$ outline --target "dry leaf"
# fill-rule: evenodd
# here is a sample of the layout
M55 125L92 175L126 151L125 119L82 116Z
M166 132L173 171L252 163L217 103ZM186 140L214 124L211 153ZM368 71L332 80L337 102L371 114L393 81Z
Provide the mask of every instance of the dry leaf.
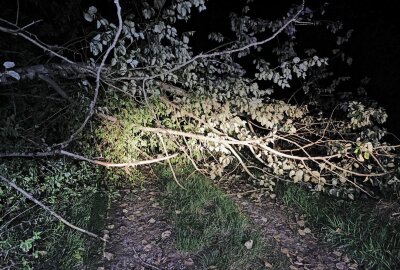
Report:
M151 250L152 246L151 244L146 244L148 245L144 246L143 250L146 252L149 252Z
M168 231L164 231L161 235L161 236L163 240L169 238L171 234L171 231L167 230Z
M267 222L269 220L265 217L262 217L261 220L263 222Z
M104 257L109 261L113 258L113 254L108 252L104 252L103 254L103 258Z
M297 221L297 223L300 227L304 227L305 225L305 221L304 220L301 220Z
M253 240L249 240L245 242L245 246L247 249L251 249L253 246Z
M342 252L336 251L335 251L332 253L338 257L341 257L342 256Z
M189 258L184 261L184 265L187 267L193 266L194 264L194 262L192 258Z
M282 247L281 252L285 254L289 254L289 250L287 248L283 248Z
M267 261L264 261L264 266L267 268L272 269L273 267L273 265Z
M306 235L305 231L300 229L298 229L298 231L299 235L303 236Z
M346 264L343 262L340 262L336 263L336 268L340 270L342 270L346 269Z

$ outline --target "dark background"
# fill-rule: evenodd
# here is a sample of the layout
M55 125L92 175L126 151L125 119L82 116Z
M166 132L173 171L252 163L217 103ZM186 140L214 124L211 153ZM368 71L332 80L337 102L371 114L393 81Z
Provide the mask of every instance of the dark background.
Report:
M336 72L343 75L350 75L353 79L353 84L349 84L355 88L362 78L369 77L371 80L367 88L368 95L386 109L389 116L386 127L389 131L400 137L400 48L400 17L397 13L397 1L359 1L338 0L329 2L324 18L334 21L339 20L343 22L345 29L354 29L351 39L345 47L345 52L353 58L353 63L350 68L343 65ZM207 5L208 10L199 16L195 16L191 26L196 27L203 40L210 30L224 32L229 31L228 15L231 11L240 12L243 1L210 0ZM300 1L266 1L260 0L251 5L253 14L262 18L277 19L284 15L293 3L300 3ZM318 27L311 26L304 30L300 29L298 37L301 41L323 51L332 49L334 44ZM306 1L306 5L313 7L320 6L324 1ZM197 48L203 46L202 42L197 44ZM203 50L198 48L199 52Z
M400 137L400 97L399 90L400 70L398 66L400 62L400 25L396 7L397 1L393 0L375 1L365 1L331 0L327 9L326 20L342 20L345 28L354 30L350 43L346 45L346 52L354 58L353 65L349 68L345 67L335 71L346 73L358 82L366 76L372 79L367 89L369 96L377 100L380 105L386 108L389 116L387 124L388 130ZM60 1L20 0L20 22L24 23L39 19L44 20L37 29L31 28L32 32L40 28L39 37L50 44L63 44L88 32L88 25L83 19L82 11L92 5L96 6L105 17L115 18L115 9L112 0L80 0ZM205 51L211 47L205 43L207 35L211 31L229 33L229 12L240 12L245 0L207 0L207 11L195 16L188 24L180 24L183 30L193 29L197 31L194 46L195 51ZM276 1L256 0L252 7L252 15L270 19L277 19L285 15L290 6L295 3L300 3L300 0L288 0ZM314 44L314 48L327 49L332 49L332 42L327 40L320 30L310 28L299 33L299 40L309 44ZM16 1L9 1L1 0L0 17L15 22L16 6ZM0 34L0 49L5 52L16 48L14 42L9 35ZM126 13L134 11L133 1L121 0ZM305 4L312 7L319 5L326 1L310 0ZM2 54L0 50L0 61L4 60ZM21 40L17 41L22 44Z

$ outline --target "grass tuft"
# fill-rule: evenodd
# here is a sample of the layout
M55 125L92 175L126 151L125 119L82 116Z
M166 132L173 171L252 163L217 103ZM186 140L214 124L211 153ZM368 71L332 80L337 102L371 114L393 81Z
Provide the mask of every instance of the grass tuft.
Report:
M387 213L373 201L368 200L352 201L333 199L325 195L312 193L298 186L292 185L287 185L279 188L280 197L285 204L297 208L300 212L306 216L307 222L324 236L325 240L333 245L345 247L347 251L364 264L373 269L400 269L400 220L392 218L389 212Z
M171 218L175 221L177 237L177 246L178 250L193 252L198 255L198 261L204 269L212 268L217 269L262 269L261 256L265 250L260 235L250 227L249 223L245 216L238 211L233 201L226 196L206 179L202 176L194 173L191 177L181 182L186 189L181 188L172 180L167 181L165 187L166 193L162 203L165 208L169 210ZM251 240L254 242L250 250L246 248L245 243ZM172 179L167 170L163 172L164 179Z

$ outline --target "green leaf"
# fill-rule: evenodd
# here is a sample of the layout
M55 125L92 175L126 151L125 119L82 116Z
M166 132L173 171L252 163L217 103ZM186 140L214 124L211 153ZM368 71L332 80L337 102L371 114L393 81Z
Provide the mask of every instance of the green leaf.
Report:
M23 252L28 252L32 247L32 241L31 239L27 239L29 240L22 241L20 245L20 249L21 248Z

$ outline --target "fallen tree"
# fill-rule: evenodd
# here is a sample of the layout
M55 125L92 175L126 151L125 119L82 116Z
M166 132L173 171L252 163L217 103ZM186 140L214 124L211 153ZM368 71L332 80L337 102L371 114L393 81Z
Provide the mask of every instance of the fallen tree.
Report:
M339 59L351 64L351 58L341 51L341 45L350 39L351 31L345 33L341 25L316 18L320 10L307 8L304 2L294 6L279 20L272 21L248 16L251 4L245 5L241 14L231 14L230 21L233 39L226 43L227 37L220 33L209 33L209 40L220 43L209 52L194 54L190 41L194 32L180 32L174 25L178 21L189 20L192 10L203 11L206 7L203 0L173 1L168 5L163 1L155 1L154 6L137 0L138 14L124 14L118 0L114 0L117 17L116 24L102 17L94 6L83 13L86 21L95 25L86 53L91 53L84 63L71 60L66 56L67 49L45 44L27 30L35 21L22 27L1 18L0 33L29 41L32 46L42 49L51 56L51 62L16 67L14 61L4 61L4 69L0 74L1 94L7 97L7 109L4 113L0 159L43 158L63 156L103 166L126 168L115 173L124 176L130 173L131 167L166 160L172 170L181 162L191 163L195 169L213 178L224 176L227 172L245 176L258 187L272 193L277 181L290 181L304 185L313 190L326 192L333 196L352 199L363 194L375 198L381 193L399 194L399 145L390 145L383 140L386 132L382 126L387 118L386 112L364 94L362 84L357 94L341 94L336 91L349 77L336 77L327 64ZM322 25L326 25L340 40L330 56L319 56L317 49L302 50L295 38L296 29L305 25ZM45 114L40 114L42 106L32 114L38 121L15 121L16 104L26 106L32 96L42 99ZM60 120L55 127L51 120L62 104L74 119L66 124ZM42 83L57 95L22 92L33 83ZM278 100L273 93L295 89L290 99ZM300 91L302 102L297 104L294 98ZM19 96L23 98L20 103L12 101ZM273 43L279 35L281 43ZM328 102L323 102L323 97L328 97ZM82 137L90 138L82 143ZM28 110L25 116L33 112Z

